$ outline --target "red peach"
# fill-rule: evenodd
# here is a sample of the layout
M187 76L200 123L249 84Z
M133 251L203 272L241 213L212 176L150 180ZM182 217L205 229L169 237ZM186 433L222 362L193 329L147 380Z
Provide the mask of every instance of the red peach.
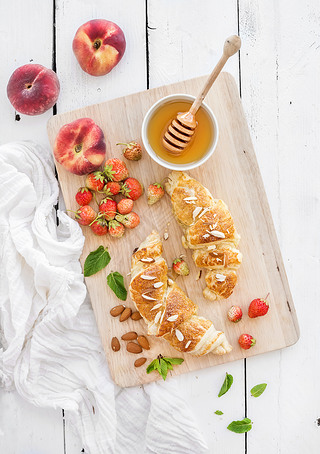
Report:
M110 72L120 61L125 51L126 43L124 33L118 25L110 21L102 19L95 19L87 22L79 27L75 35L73 42L73 51L82 69L89 74L95 76L101 76Z
M16 69L10 77L7 87L7 95L14 108L20 113L33 116L42 114L51 108L56 102L58 98L60 90L60 86L58 78L55 72L39 64L27 64Z
M97 124L90 118L81 118L61 127L56 138L54 146L54 155L56 160L70 172L79 175L90 173L98 169L104 160L106 151L106 146L103 132Z

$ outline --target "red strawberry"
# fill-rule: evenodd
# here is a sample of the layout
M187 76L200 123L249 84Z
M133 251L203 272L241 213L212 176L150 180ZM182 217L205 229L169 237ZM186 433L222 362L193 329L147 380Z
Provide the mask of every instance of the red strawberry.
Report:
M243 334L239 337L238 341L242 349L249 349L256 344L256 340L249 334Z
M97 213L95 211L92 207L88 205L85 205L81 207L75 212L73 211L71 212L75 213L75 217L79 224L86 226L93 222L96 218L97 217ZM67 210L70 211L72 210Z
M235 323L240 321L242 318L242 311L240 307L238 306L232 306L229 310L227 314L227 316L230 321Z
M115 220L113 220L109 222L109 233L111 236L119 238L123 236L125 232L125 228L124 225L119 222Z
M149 206L150 205L152 205L159 201L164 195L164 191L163 186L159 183L152 183L154 184L150 184L148 188L147 198Z
M133 204L134 204L133 200L129 199L123 199L119 201L117 205L117 210L119 214L125 215L131 212L133 208Z
M106 160L104 170L104 174L108 180L117 182L125 180L129 175L129 173L125 163L121 160L116 158Z
M116 195L120 192L121 188L120 184L117 182L109 182L104 186L104 190L103 190L106 194L107 195Z
M96 192L102 191L103 187L104 187L105 181L103 173L99 171L97 171L87 175L86 180L86 187L93 191L98 191Z
M90 227L94 234L101 236L106 235L108 232L108 228L107 221L101 218L97 218L90 226Z
M189 268L187 264L183 258L179 257L180 258L177 258L173 261L172 268L176 273L176 274L185 276L189 275Z
M92 194L90 190L89 189L85 187L81 187L80 189L79 187L77 194L76 192L75 198L78 204L81 206L87 205L91 202L92 198Z
M132 211L126 215L118 215L117 214L116 219L120 222L126 227L130 229L132 229L136 227L140 222L140 220L139 215Z
M267 299L268 295L265 299L258 298L253 300L250 304L248 311L248 316L251 318L255 318L257 317L266 315L269 309L269 305L266 299Z
M111 220L115 217L117 209L117 203L113 200L108 198L104 198L100 203L99 208L99 212L102 213L103 213L105 219L110 221Z
M135 201L136 200L142 195L143 191L143 186L137 179L129 177L131 178L127 178L122 186L121 192L127 197Z
M140 160L142 156L142 152L141 145L136 142L133 141L129 143L117 143L117 145L125 145L126 149L123 149L123 153L125 158L132 161L136 161Z

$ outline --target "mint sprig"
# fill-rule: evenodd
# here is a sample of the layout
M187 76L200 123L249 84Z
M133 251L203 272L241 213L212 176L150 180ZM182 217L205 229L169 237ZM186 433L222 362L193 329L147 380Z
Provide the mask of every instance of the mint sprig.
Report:
M84 266L84 277L88 277L95 274L104 268L108 265L111 259L110 255L107 248L102 247L104 246L100 246L94 251L90 252L85 261Z
M108 285L115 294L120 300L125 301L127 298L127 291L124 285L124 279L122 275L119 272L115 271L116 272L111 272L107 277L107 281Z
M218 397L220 397L226 393L230 388L233 382L233 376L227 373L226 372L226 376L224 381L219 392Z
M244 433L250 431L252 428L252 421L248 418L244 418L243 420L239 420L233 421L228 425L227 429L233 432L238 433Z
M173 370L173 365L181 365L184 360L183 358L179 358L163 357L161 354L149 364L146 369L147 374L151 373L153 371L158 371L158 372L165 381L166 379L168 371L169 370Z
M261 384L259 384L253 387L250 392L253 397L259 397L265 390L267 386L266 382Z
M223 415L224 413L222 411L218 410L217 409L214 413L217 415Z

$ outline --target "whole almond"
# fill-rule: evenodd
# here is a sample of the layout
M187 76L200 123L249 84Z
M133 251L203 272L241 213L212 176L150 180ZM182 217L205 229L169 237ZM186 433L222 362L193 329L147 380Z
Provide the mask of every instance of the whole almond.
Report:
M119 305L114 307L110 310L110 314L114 317L118 316L124 311L125 307L124 305Z
M119 341L117 337L113 337L111 343L112 350L115 351L115 352L120 350L120 345Z
M137 354L142 352L142 350L141 346L134 342L128 342L127 347L126 347L128 352Z
M126 333L121 336L121 339L124 340L133 340L137 338L137 333L133 331Z
M146 337L142 335L140 336L138 336L137 340L140 346L145 349L148 350L150 349L150 346L148 341Z
M131 316L132 312L131 308L128 307L127 306L121 314L120 317L120 322L122 322L126 320Z
M139 367L143 365L146 362L147 358L143 357L142 357L138 359L134 362L134 366L136 367Z
M137 311L135 312L133 312L131 316L132 319L136 321L141 319L142 318L141 314Z

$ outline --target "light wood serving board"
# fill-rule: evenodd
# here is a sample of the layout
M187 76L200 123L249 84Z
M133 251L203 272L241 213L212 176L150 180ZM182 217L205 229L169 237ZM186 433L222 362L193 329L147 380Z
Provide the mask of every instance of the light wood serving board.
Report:
M141 356L147 357L146 365L160 353L167 356L182 357L186 360L181 366L175 366L172 375L180 374L290 346L299 339L299 327L268 203L235 81L229 73L222 73L207 96L206 101L216 115L220 131L219 143L213 156L202 166L189 172L209 189L215 198L221 198L227 203L241 237L240 249L243 254L243 263L238 273L239 279L233 295L227 300L209 303L202 295L202 290L205 286L203 272L200 280L195 280L198 272L192 261L190 250L185 251L181 243L181 231L172 214L170 201L168 195L152 207L148 207L145 194L135 204L134 210L140 215L141 224L132 231L127 230L124 238L96 237L87 226L82 228L86 239L81 260L82 266L88 254L100 245L108 246L112 258L107 268L86 280L102 342L113 379L119 386L126 387L150 382L161 378L156 372L147 375L145 366L134 368L134 361ZM178 277L177 282L199 306L199 314L212 320L216 328L225 331L234 351L221 357L212 354L199 358L177 352L164 341L150 336L151 349L139 355L126 352L126 342L122 341L120 352L113 352L110 345L113 335L118 337L131 330L146 334L145 322L129 320L121 323L109 314L110 308L121 303L107 286L106 277L110 271L119 271L124 277L128 289L131 254L154 228L162 235L166 229L170 237L164 242L164 255L170 267L173 259L182 253L186 255L191 271L189 277ZM149 90L52 117L48 124L48 133L52 147L57 133L61 126L81 117L90 117L103 129L107 143L107 157L121 157L121 147L116 146L116 142L141 141L140 131L144 115L152 104L160 98L173 93L184 93L196 95L202 87L205 77L200 77L178 83ZM145 187L166 177L169 171L153 162L145 152L140 162L127 162L130 175L139 179ZM78 188L84 185L85 178L69 173L57 163L58 176L66 205L71 210L78 209L74 197ZM248 319L247 309L252 299L265 296L269 293L270 310L264 318ZM237 340L241 333L250 333L257 339L256 346L246 351L239 348ZM241 305L244 315L242 321L236 324L227 321L227 312L232 304ZM126 305L134 309L134 305L128 296Z

